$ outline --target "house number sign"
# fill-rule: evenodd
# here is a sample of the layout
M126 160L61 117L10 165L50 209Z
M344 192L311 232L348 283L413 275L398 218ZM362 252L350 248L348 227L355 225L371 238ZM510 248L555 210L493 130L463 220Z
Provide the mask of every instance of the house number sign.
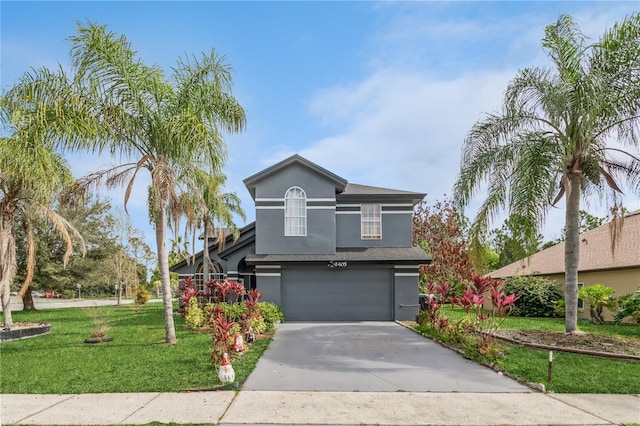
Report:
M329 262L328 266L332 268L338 267L339 268L343 267L347 267L348 265L346 261L331 261L333 262Z

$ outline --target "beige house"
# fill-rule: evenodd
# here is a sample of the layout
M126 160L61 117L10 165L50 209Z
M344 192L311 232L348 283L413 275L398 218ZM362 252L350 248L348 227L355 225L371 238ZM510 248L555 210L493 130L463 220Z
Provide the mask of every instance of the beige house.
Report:
M608 223L579 235L581 239L578 277L579 287L601 284L614 288L616 297L633 292L640 287L640 210L628 214L625 218L614 249L612 251L612 223ZM564 285L564 243L560 243L526 258L489 273L490 277L503 279L514 276L530 275L546 277ZM588 309L580 309L579 317L589 317ZM580 299L578 308L588 308Z

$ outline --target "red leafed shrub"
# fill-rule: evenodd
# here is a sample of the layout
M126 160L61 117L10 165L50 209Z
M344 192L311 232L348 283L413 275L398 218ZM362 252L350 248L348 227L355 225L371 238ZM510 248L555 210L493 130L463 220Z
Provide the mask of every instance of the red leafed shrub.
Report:
M220 302L226 302L228 294L235 294L235 301L238 301L246 292L243 284L237 281L227 280L222 281L215 281L215 287L220 297Z
M189 276L184 279L183 286L181 290L181 295L180 296L183 302L183 315L187 315L190 304L190 299L194 297L198 297L199 293L196 287L192 284L193 278L192 276Z
M239 331L239 327L236 322L228 320L220 307L216 306L214 309L213 332L212 331L213 346L211 354L211 358L212 362L216 367L220 365L224 353L228 353L232 352L233 338L236 332Z
M463 290L455 294L446 282L438 285L433 282L424 283L424 288L430 293L424 309L418 316L418 324L427 325L437 334L449 336L449 341L456 341L461 332L465 334L470 341L474 341L473 345L480 354L490 356L494 351L494 340L492 336L512 310L519 297L513 294L506 294L502 290L504 282L490 278L473 275L468 280L470 284ZM444 314L442 308L447 303L462 308L466 314L465 318L451 323ZM493 304L492 310L488 311L483 309L484 301L490 297Z

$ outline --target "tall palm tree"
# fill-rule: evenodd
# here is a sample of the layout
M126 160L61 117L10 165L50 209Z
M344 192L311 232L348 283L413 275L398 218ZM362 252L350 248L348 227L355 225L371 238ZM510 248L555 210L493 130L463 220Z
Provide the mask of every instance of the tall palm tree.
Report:
M581 199L595 195L613 205L620 203L622 192L620 184L626 183L635 194L640 194L640 158L638 154L640 113L640 14L634 14L605 32L597 42L590 44L570 16L562 15L555 24L546 27L542 45L553 62L553 68L533 68L520 71L506 89L501 113L491 114L475 124L468 134L464 144L460 172L454 187L454 196L459 205L466 206L485 180L488 184L487 194L469 230L477 247L484 238L490 221L501 211L519 215L534 229L542 224L549 209L562 198L566 198L565 284L566 332L577 330L577 278L579 254L579 214Z
M172 71L171 79L167 80L159 67L146 65L139 59L126 38L107 31L106 26L89 23L78 25L78 34L70 38L72 62L75 73L75 83L92 96L88 102L92 104L100 135L85 141L74 139L67 141L67 147L73 149L88 149L98 152L108 151L113 155L132 161L87 176L81 184L87 188L103 184L112 187L126 184L125 208L139 170L147 170L151 176L148 199L150 218L155 227L159 270L162 284L165 319L165 343L176 343L167 248L167 222L178 225L181 212L179 206L180 184L186 176L201 168L220 175L226 155L223 133L242 132L246 122L244 110L232 95L231 67L214 50L209 54L180 58Z
M239 233L234 221L234 214L244 220L246 216L240 205L240 198L234 193L223 192L223 187L227 176L211 174L202 169L194 170L184 182L193 189L184 191L180 204L182 208L183 215L187 220L187 228L195 234L199 229L204 228L203 273L203 279L206 283L210 277L211 267L211 261L208 251L210 234L215 230L214 238L220 249L224 249L227 234L226 229L233 233L234 239L238 239Z
M25 108L30 102L11 102L8 97L3 97L1 101L3 134L10 135L0 138L0 293L4 315L5 326L9 327L13 324L10 302L10 289L17 273L16 250L16 228L22 227L27 240L27 274L18 296L23 298L28 289L33 277L36 255L36 239L33 226L38 216L55 229L65 243L66 250L63 256L63 264L66 265L73 251L73 240L77 240L85 252L84 241L77 231L61 216L52 207L57 196L72 184L73 179L67 163L53 148L47 136L52 135L36 124L35 109Z

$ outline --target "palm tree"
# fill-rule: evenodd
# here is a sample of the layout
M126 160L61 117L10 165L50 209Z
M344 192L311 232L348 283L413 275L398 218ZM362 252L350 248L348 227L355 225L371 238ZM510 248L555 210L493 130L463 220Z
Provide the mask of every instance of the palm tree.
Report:
M213 51L198 58L194 56L179 59L169 82L159 67L145 65L136 55L126 38L107 31L105 26L90 23L86 25L78 24L78 34L70 38L72 45L71 52L76 84L92 97L86 102L92 104L100 136L83 141L74 138L66 142L69 149L88 149L98 152L107 152L132 161L87 176L81 183L85 189L105 184L109 187L126 185L125 208L138 172L144 169L151 174L148 202L151 222L155 225L158 261L163 293L166 343L176 343L166 237L168 220L177 227L181 214L179 203L181 182L195 170L201 168L220 175L226 154L222 132L242 132L246 123L244 110L231 94L232 85L231 70L224 58Z
M73 239L77 240L85 251L83 239L67 221L53 210L52 206L57 196L73 182L71 173L65 160L55 152L47 137L52 135L36 124L41 120L35 116L33 108L28 108L29 102L23 98L23 102L17 103L10 101L8 97L2 97L2 120L3 134L9 135L0 139L0 287L5 326L10 328L13 323L10 302L10 289L17 273L16 250L16 228L23 227L27 242L27 274L18 296L23 298L28 289L33 277L36 254L36 240L34 230L35 219L40 218L53 227L65 242L66 250L63 256L63 264L66 265L73 251Z
M188 178L184 180L192 190L184 191L180 204L182 208L183 215L187 220L187 227L195 234L199 229L204 228L203 273L203 282L207 282L210 276L211 266L211 260L209 256L209 239L212 229L216 231L214 237L220 250L223 250L227 235L225 230L229 230L233 233L234 239L238 239L239 233L234 221L234 214L244 220L246 218L237 194L222 192L227 176L211 174L201 169L193 171Z
M626 183L635 194L640 193L640 155L629 150L639 146L640 99L640 14L634 14L605 32L597 42L589 44L571 17L563 14L556 23L546 27L542 45L552 60L554 67L525 69L519 72L506 89L501 113L491 114L475 124L466 137L461 162L461 169L454 188L454 197L461 206L466 206L484 181L488 182L487 194L469 230L476 248L484 240L489 223L502 210L521 216L533 230L541 226L549 209L562 198L566 198L565 286L566 332L577 330L577 279L579 252L579 214L581 199L595 195L613 205L619 204L622 193L620 183Z

